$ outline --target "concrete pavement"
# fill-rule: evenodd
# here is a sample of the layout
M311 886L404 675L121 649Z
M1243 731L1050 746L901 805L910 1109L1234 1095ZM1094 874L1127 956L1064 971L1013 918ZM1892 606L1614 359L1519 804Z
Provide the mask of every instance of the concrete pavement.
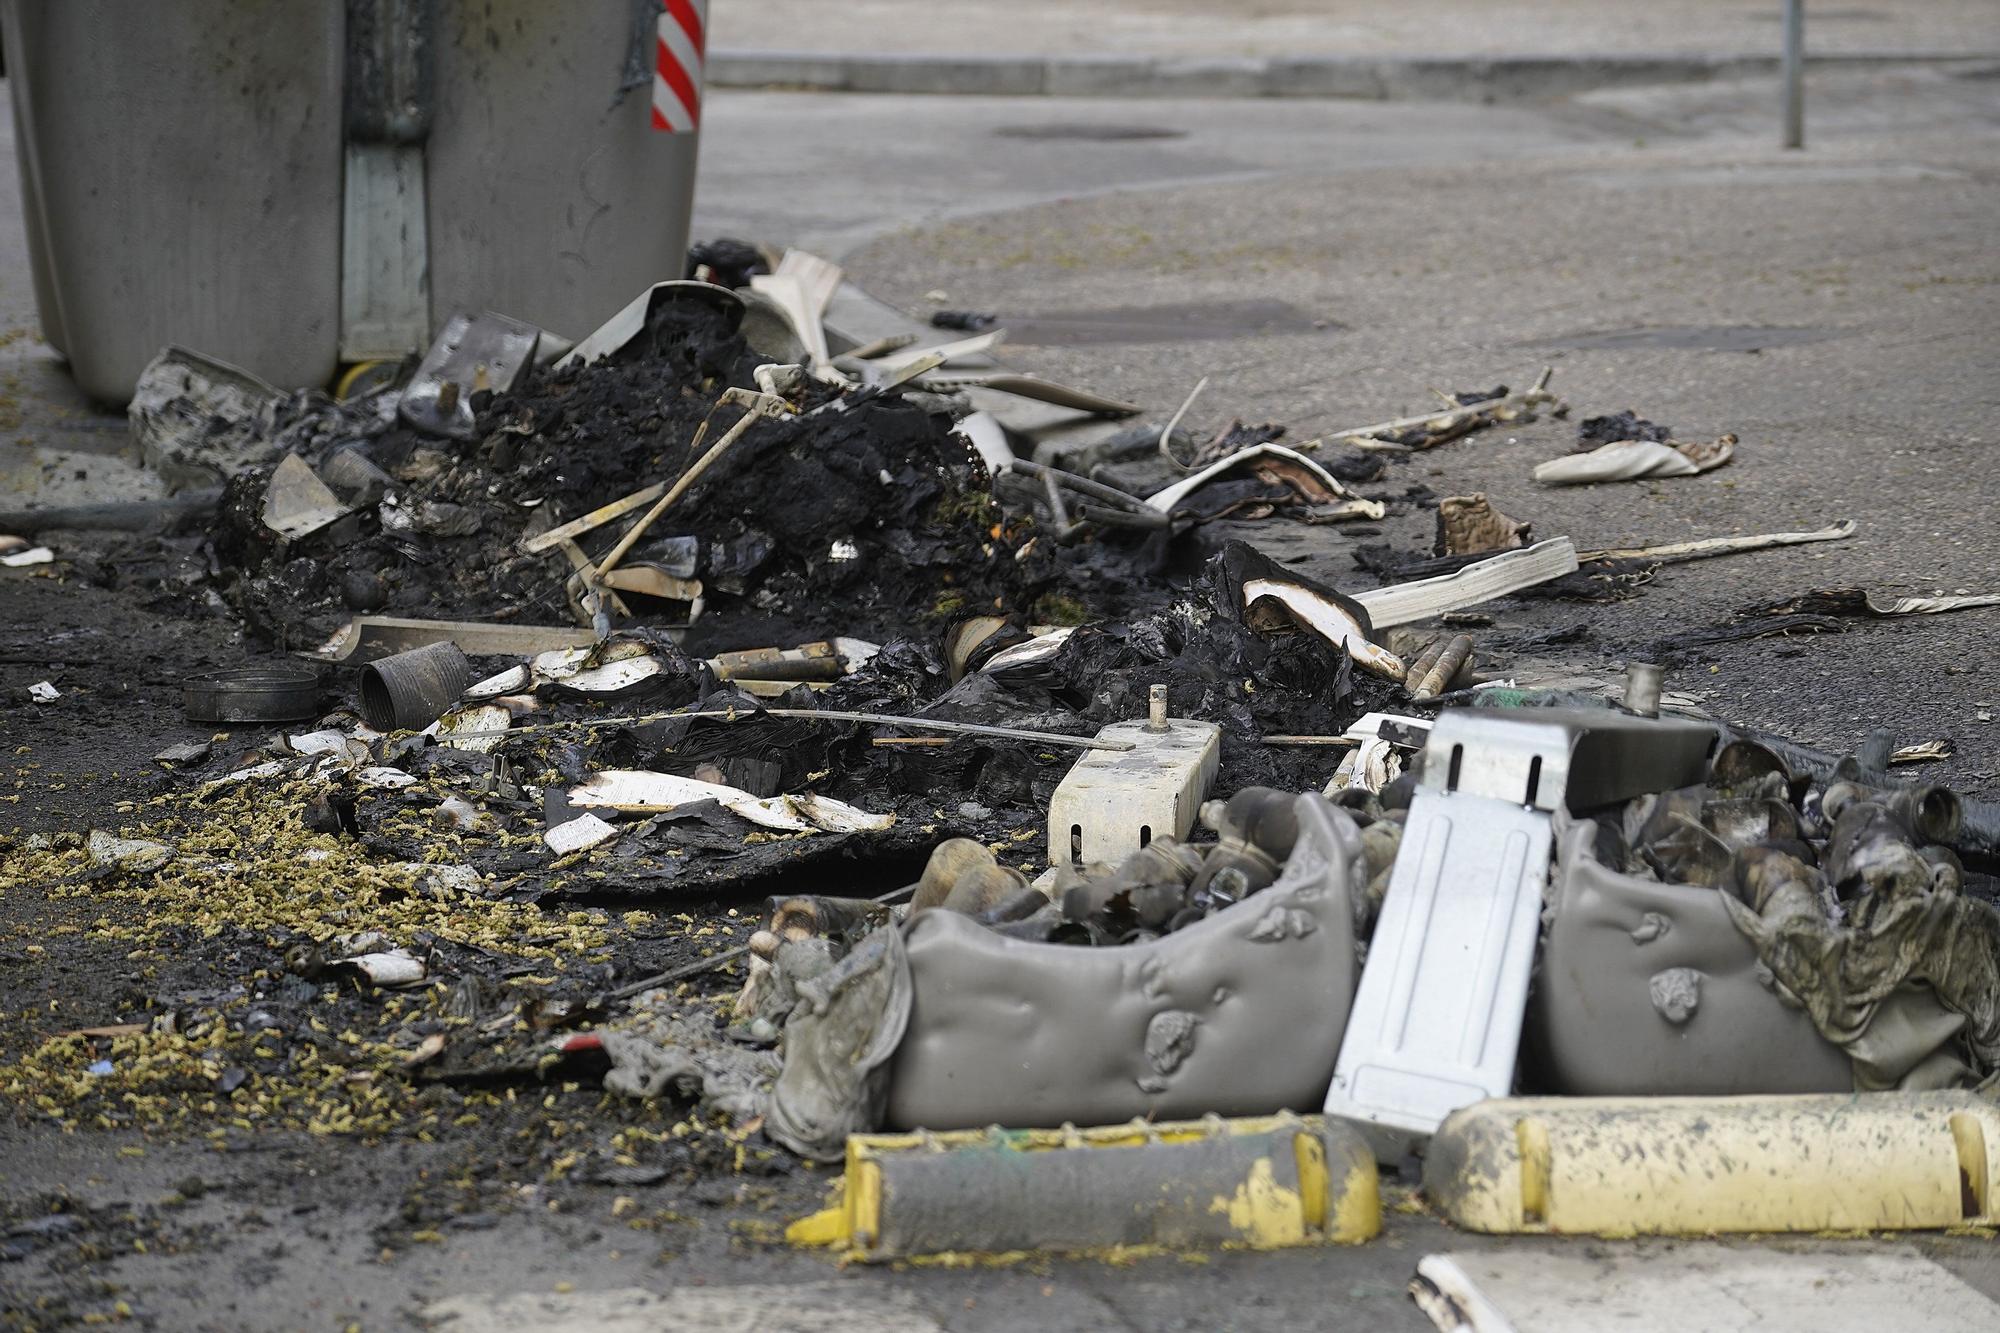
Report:
M1122 54L1179 57L1458 54L1505 56L1697 52L1744 55L1776 50L1781 0L1651 0L1644 4L1578 0L1415 0L1395 5L1372 0L906 0L718 0L711 5L710 44L714 51L871 51L895 54ZM1866 0L1854 5L1807 4L1808 30L1816 50L1846 54L1895 50L1975 50L2000 45L2000 16L1984 0Z
M1389 479L1447 495L1486 490L1501 509L1586 548L1818 527L1852 516L1863 528L1852 542L1672 567L1634 599L1595 606L1523 604L1518 614L1540 630L1582 625L1588 647L1569 652L1604 669L1750 603L1812 588L1860 584L1886 592L2000 590L2000 474L1992 467L1992 366L2000 273L1989 239L2000 188L1989 143L2000 105L1992 82L1923 70L1850 76L1823 96L1819 145L1801 156L1770 148L1760 122L1769 83L1599 92L1569 104L1564 132L1597 126L1594 145L1556 144L1541 156L1469 153L1456 164L1344 169L1337 157L1257 180L1172 188L1168 194L1104 194L892 231L846 258L861 285L914 312L939 288L953 307L1038 317L1136 307L1281 301L1299 316L1287 329L1204 341L1143 336L1120 345L1004 347L1010 363L1169 412L1199 377L1211 377L1196 425L1210 430L1232 417L1288 423L1296 440L1425 408L1430 390L1526 383L1546 363L1581 416L1631 408L1692 438L1740 435L1737 461L1709 478L1549 491L1528 480L1533 464L1567 450L1575 425L1555 421L1475 438L1397 465ZM1756 640L1703 654L1677 674L1718 713L1840 749L1875 725L1955 740L1958 756L1935 774L1970 791L1991 790L2000 774L1996 696L1979 652L1996 612L1861 625L1829 640ZM1416 513L1351 538L1423 547L1432 518ZM1324 578L1353 582L1353 563L1342 551L1318 568Z
M883 233L945 219L1108 194L1131 197L1134 219L1157 218L1171 225L1181 210L1165 192L1200 184L1233 184L1248 191L1271 176L1405 165L1442 165L1576 151L1604 141L1604 129L1540 111L1438 103L1376 104L1242 100L1191 106L1163 98L1113 102L1086 99L978 97L936 98L732 91L714 93L703 145L695 233L768 237L837 256ZM914 256L913 275L931 261Z
M816 0L734 0L713 9L708 77L710 85L894 93L1145 97L1323 97L1383 99L1544 100L1595 87L1726 78L1773 70L1780 45L1777 0L1675 0L1643 6L1599 4L1588 0L1435 0L1422 4L1385 5L1359 0L1261 0L1225 5L1185 0L960 0L947 4L869 0L833 5ZM1886 0L1871 7L1809 7L1806 49L1810 63L1829 64L2000 54L2000 15L1975 0Z

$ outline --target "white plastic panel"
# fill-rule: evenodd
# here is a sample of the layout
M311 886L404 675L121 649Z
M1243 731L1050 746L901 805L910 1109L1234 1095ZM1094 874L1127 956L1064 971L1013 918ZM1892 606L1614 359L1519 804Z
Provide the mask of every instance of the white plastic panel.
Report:
M1515 803L1466 794L1421 790L1414 799L1325 1106L1328 1114L1426 1136L1454 1109L1511 1092L1551 847L1549 816Z

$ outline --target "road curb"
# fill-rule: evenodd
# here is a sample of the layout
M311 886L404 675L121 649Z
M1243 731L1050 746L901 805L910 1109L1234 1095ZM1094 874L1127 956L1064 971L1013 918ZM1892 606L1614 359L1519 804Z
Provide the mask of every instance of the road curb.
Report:
M1258 1250L1366 1242L1382 1230L1376 1159L1354 1128L1322 1117L1281 1113L1272 1116L1049 1129L1001 1129L849 1136L836 1202L786 1229L794 1245L834 1247L851 1260L881 1261L941 1254L1000 1256L1032 1253L1113 1254L1139 1247L1184 1251L1222 1247Z
M1424 1163L1424 1193L1448 1220L1470 1230L1498 1234L1690 1235L1716 1233L1923 1229L1991 1225L2000 1220L2000 1107L1969 1092L1942 1091L1782 1096L1621 1098L1523 1098L1484 1101L1452 1114L1433 1136Z
M1017 56L718 51L709 55L705 76L711 86L867 93L998 96L1408 99L1497 101L1559 96L1620 84L1696 82L1777 73L1777 55L1709 54L1526 56L1365 56L1201 58L1134 56ZM2000 52L1913 50L1810 55L1808 67L1825 68L1923 63L2000 61Z

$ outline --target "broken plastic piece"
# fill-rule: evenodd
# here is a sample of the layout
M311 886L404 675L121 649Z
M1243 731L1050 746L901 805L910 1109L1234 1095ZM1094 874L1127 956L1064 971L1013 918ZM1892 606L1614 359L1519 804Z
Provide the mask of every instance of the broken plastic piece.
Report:
M452 642L469 656L525 656L568 647L588 647L597 641L594 633L574 627L416 619L382 616L356 616L310 656L323 660L362 662L435 643Z
M1734 1095L1844 1091L1854 1086L1849 1061L1839 1049L1820 1036L1805 1013L1784 1001L1764 979L1755 948L1734 926L1720 892L1622 874L1598 861L1594 848L1597 826L1582 819L1566 827L1559 841L1550 922L1526 1024L1528 1066L1538 1090L1578 1096ZM1680 972L1699 972L1698 1003L1678 1027L1667 1020L1653 994L1654 979Z
M323 457L318 468L319 477L347 505L358 507L379 503L394 484L393 478L373 463L359 446L337 447Z
M1476 397L1432 414L1405 417L1323 436L1325 440L1350 442L1361 448L1427 449L1498 422L1531 418L1536 407L1559 404L1559 398L1546 387L1553 370L1546 367L1529 390L1492 397Z
M1611 548L1582 552L1578 559L1589 561L1636 559L1680 560L1751 551L1780 546L1842 540L1853 536L1858 529L1854 520L1843 520L1826 528L1803 532L1789 532L1714 538L1633 548Z
M874 367L885 373L892 373L933 355L939 357L938 365L948 365L959 359L984 355L1002 343L1007 335L1005 329L994 329L971 337L933 346L912 346L884 353L873 361Z
M541 331L533 325L489 311L473 315L460 310L447 318L401 396L398 410L402 420L430 434L468 439L476 430L470 398L478 390L511 393L534 358Z
M652 563L634 562L598 576L603 588L671 601L685 602L698 606L703 602L704 586L700 580L680 578ZM690 622L697 617L690 615Z
M333 961L328 965L331 971L347 971L379 988L398 989L421 984L428 975L425 963L406 949L397 949L373 952Z
M242 471L270 460L275 452L272 440L277 413L286 396L267 382L238 367L181 347L168 346L141 372L127 409L132 436L144 463L176 486L213 486Z
M528 688L532 677L531 669L525 664L519 664L467 686L462 696L469 699L487 699L513 694Z
M1554 486L1611 482L1646 478L1690 476L1710 471L1731 461L1737 440L1727 433L1714 442L1670 444L1640 440L1614 442L1582 454L1573 454L1537 465L1532 474L1537 483Z
M566 691L583 694L614 696L641 686L667 672L669 667L659 657L646 652L643 643L627 640L612 640L598 649L568 649L539 655L533 660L532 668L537 684L553 684Z
M155 762L168 766L206 762L212 751L212 744L207 741L194 741L175 744L153 756Z
M597 846L616 837L619 831L617 827L593 814L586 813L544 832L544 842L556 854L565 855Z
M656 303L672 301L692 301L726 312L730 317L727 322L730 332L743 323L745 303L731 290L711 283L675 280L655 284L643 291L557 361L556 369L560 370L575 365L586 365L618 351L645 327Z
M1353 599L1366 609L1373 628L1378 631L1466 608L1577 571L1579 558L1569 537L1559 537L1468 565L1453 573L1355 593Z
M1319 1105L1345 1025L1354 972L1351 898L1363 890L1366 868L1359 834L1350 818L1315 793L1295 798L1298 839L1277 883L1192 925L1143 944L1087 949L1010 938L954 912L928 912L912 919L905 940L914 999L888 1082L888 1124L936 1129L978 1128L995 1123L1025 1127L1207 1114L1255 1115Z
M1838 588L1813 591L1755 608L1746 608L1745 614L1815 614L1887 618L1911 615L1925 615L2000 605L2000 593L1911 596L1885 599L1859 588Z
M884 335L856 345L841 355L859 361L873 360L886 354L914 345L922 336L917 333L905 332Z
M979 669L986 673L998 673L1051 660L1075 631L1073 627L1062 627L1001 650L988 659Z
M426 730L436 737L440 746L476 753L490 753L506 735L512 720L512 712L503 704L489 703L447 712Z
M1377 737L1349 742L1352 747L1341 759L1324 790L1329 797L1346 790L1359 790L1377 794L1403 774L1402 762L1389 741Z
M130 873L149 873L162 867L174 858L176 850L168 844L149 840L122 838L93 828L88 835L87 850L92 864L99 866L113 866Z
M963 388L978 387L1032 399L1098 416L1119 417L1135 415L1144 410L1139 406L1024 374L1002 371L981 372L961 371L949 376L927 375L920 382L922 387L942 392Z
M840 266L813 253L796 248L786 248L774 273L796 279L806 299L808 309L815 319L823 321L827 309L843 282L844 272Z
M1455 1108L1511 1091L1551 849L1550 811L1588 807L1699 782L1716 735L1695 722L1635 720L1613 712L1550 709L1532 716L1450 709L1433 724L1418 789L1413 799L1325 1109L1371 1128L1379 1152L1394 1159L1411 1139L1427 1135Z
M322 730L285 737L285 744L292 752L304 756L329 756L344 764L365 762L370 755L366 743L335 728L327 728Z
M827 307L843 279L841 267L806 251L787 250L774 273L751 275L749 290L773 304L784 316L805 353L810 368L815 377L841 383L841 374L833 369L824 321Z
M1903 765L1938 761L1951 758L1954 752L1954 744L1949 738L1897 747L1891 754L1887 762L1891 765Z
M712 800L752 823L779 831L878 832L893 826L894 815L874 815L834 799L810 794L761 798L737 788L692 778L640 770L605 770L569 791L568 799L573 806L606 808L635 813L670 813L682 805Z
M1185 838L1219 766L1221 728L1212 722L1164 718L1157 729L1148 722L1110 723L1097 733L1100 740L1129 742L1124 753L1090 753L1079 759L1051 797L1048 827L1048 860L1055 865L1116 862L1159 837Z
M643 488L620 499L598 507L581 516L523 540L519 548L526 553L537 553L555 548L642 506L654 502L665 492L666 484L660 483Z
M997 476L1011 467L1016 460L1012 446L1008 440L1005 429L997 419L987 412L973 412L959 419L954 428L955 432L967 440L985 463L991 476Z
M1253 614L1260 601L1274 602L1283 607L1301 627L1309 629L1334 646L1340 648L1364 668L1387 679L1400 681L1407 676L1407 668L1400 658L1370 640L1371 626L1345 603L1348 599L1328 596L1297 583L1270 578L1252 578L1241 584L1245 614Z
M274 470L266 486L260 516L265 525L283 537L293 539L307 535L331 524L351 511L351 507L341 500L297 454L288 454Z
M1170 512L1189 496L1218 477L1262 458L1277 458L1304 469L1335 498L1352 499L1353 495L1323 467L1297 451L1274 443L1262 443L1240 451L1216 462L1147 497L1144 503L1161 512Z

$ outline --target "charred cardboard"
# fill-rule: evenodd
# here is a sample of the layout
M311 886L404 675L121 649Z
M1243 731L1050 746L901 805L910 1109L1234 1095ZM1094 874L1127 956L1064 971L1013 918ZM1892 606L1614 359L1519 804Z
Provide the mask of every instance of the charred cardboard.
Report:
M358 664L439 642L454 642L470 656L525 655L572 647L589 647L597 641L592 631L573 627L449 621L382 616L356 616L316 651L301 656Z
M931 911L912 919L905 941L914 990L909 1022L891 1067L887 1120L892 1127L937 1129L1115 1123L1135 1118L1254 1115L1319 1107L1346 1024L1356 976L1351 901L1365 886L1367 862L1352 819L1315 793L1296 798L1300 837L1280 879L1269 888L1195 925L1148 943L1093 949L1036 943L1005 937L953 912Z

